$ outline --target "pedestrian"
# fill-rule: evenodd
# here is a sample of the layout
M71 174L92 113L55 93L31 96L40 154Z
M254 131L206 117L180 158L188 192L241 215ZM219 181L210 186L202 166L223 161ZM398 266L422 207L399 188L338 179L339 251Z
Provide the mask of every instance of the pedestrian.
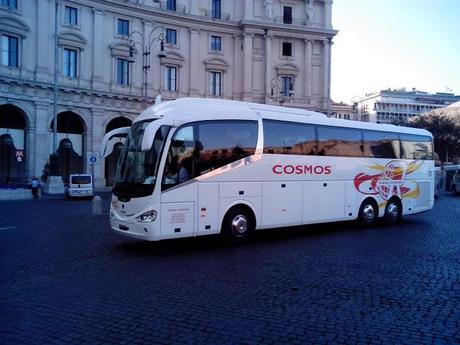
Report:
M39 183L37 178L35 177L33 177L31 185L32 189L32 192L34 199L38 199L39 197L38 188L39 190Z

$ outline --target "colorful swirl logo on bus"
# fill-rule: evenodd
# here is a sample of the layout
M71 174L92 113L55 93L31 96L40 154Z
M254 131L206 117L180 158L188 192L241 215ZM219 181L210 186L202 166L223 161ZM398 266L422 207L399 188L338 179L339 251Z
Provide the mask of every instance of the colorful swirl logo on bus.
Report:
M395 160L388 162L385 166L379 165L375 165L369 166L370 169L379 171L379 173L373 174L359 173L354 179L355 188L361 193L369 195L380 195L385 201L395 195L401 198L417 198L420 192L418 184L415 181L408 179L408 176L420 168L422 164L415 161L408 163L404 161L399 161Z

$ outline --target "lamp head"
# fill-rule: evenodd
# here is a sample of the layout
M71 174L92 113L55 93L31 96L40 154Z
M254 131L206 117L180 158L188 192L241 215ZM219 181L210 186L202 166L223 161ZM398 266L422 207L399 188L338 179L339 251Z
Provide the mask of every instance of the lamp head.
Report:
M164 49L164 42L163 39L160 43L160 50L159 57L162 58L166 57L167 55Z

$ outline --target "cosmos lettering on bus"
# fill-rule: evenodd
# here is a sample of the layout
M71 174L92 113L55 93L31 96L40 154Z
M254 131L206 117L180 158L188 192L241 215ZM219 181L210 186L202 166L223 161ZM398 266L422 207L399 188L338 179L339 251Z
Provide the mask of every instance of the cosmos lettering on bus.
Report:
M300 175L307 175L305 174L314 175L328 175L332 173L331 166L327 165L328 166L316 165L275 165L271 168L273 173L279 175L293 175L291 174Z

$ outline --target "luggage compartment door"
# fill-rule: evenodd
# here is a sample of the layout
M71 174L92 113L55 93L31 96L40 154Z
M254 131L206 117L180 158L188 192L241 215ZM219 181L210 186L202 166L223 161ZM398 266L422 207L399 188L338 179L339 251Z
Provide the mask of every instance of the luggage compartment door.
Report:
M345 181L308 181L304 183L304 200L303 223L315 223L344 220L346 196L345 195Z

